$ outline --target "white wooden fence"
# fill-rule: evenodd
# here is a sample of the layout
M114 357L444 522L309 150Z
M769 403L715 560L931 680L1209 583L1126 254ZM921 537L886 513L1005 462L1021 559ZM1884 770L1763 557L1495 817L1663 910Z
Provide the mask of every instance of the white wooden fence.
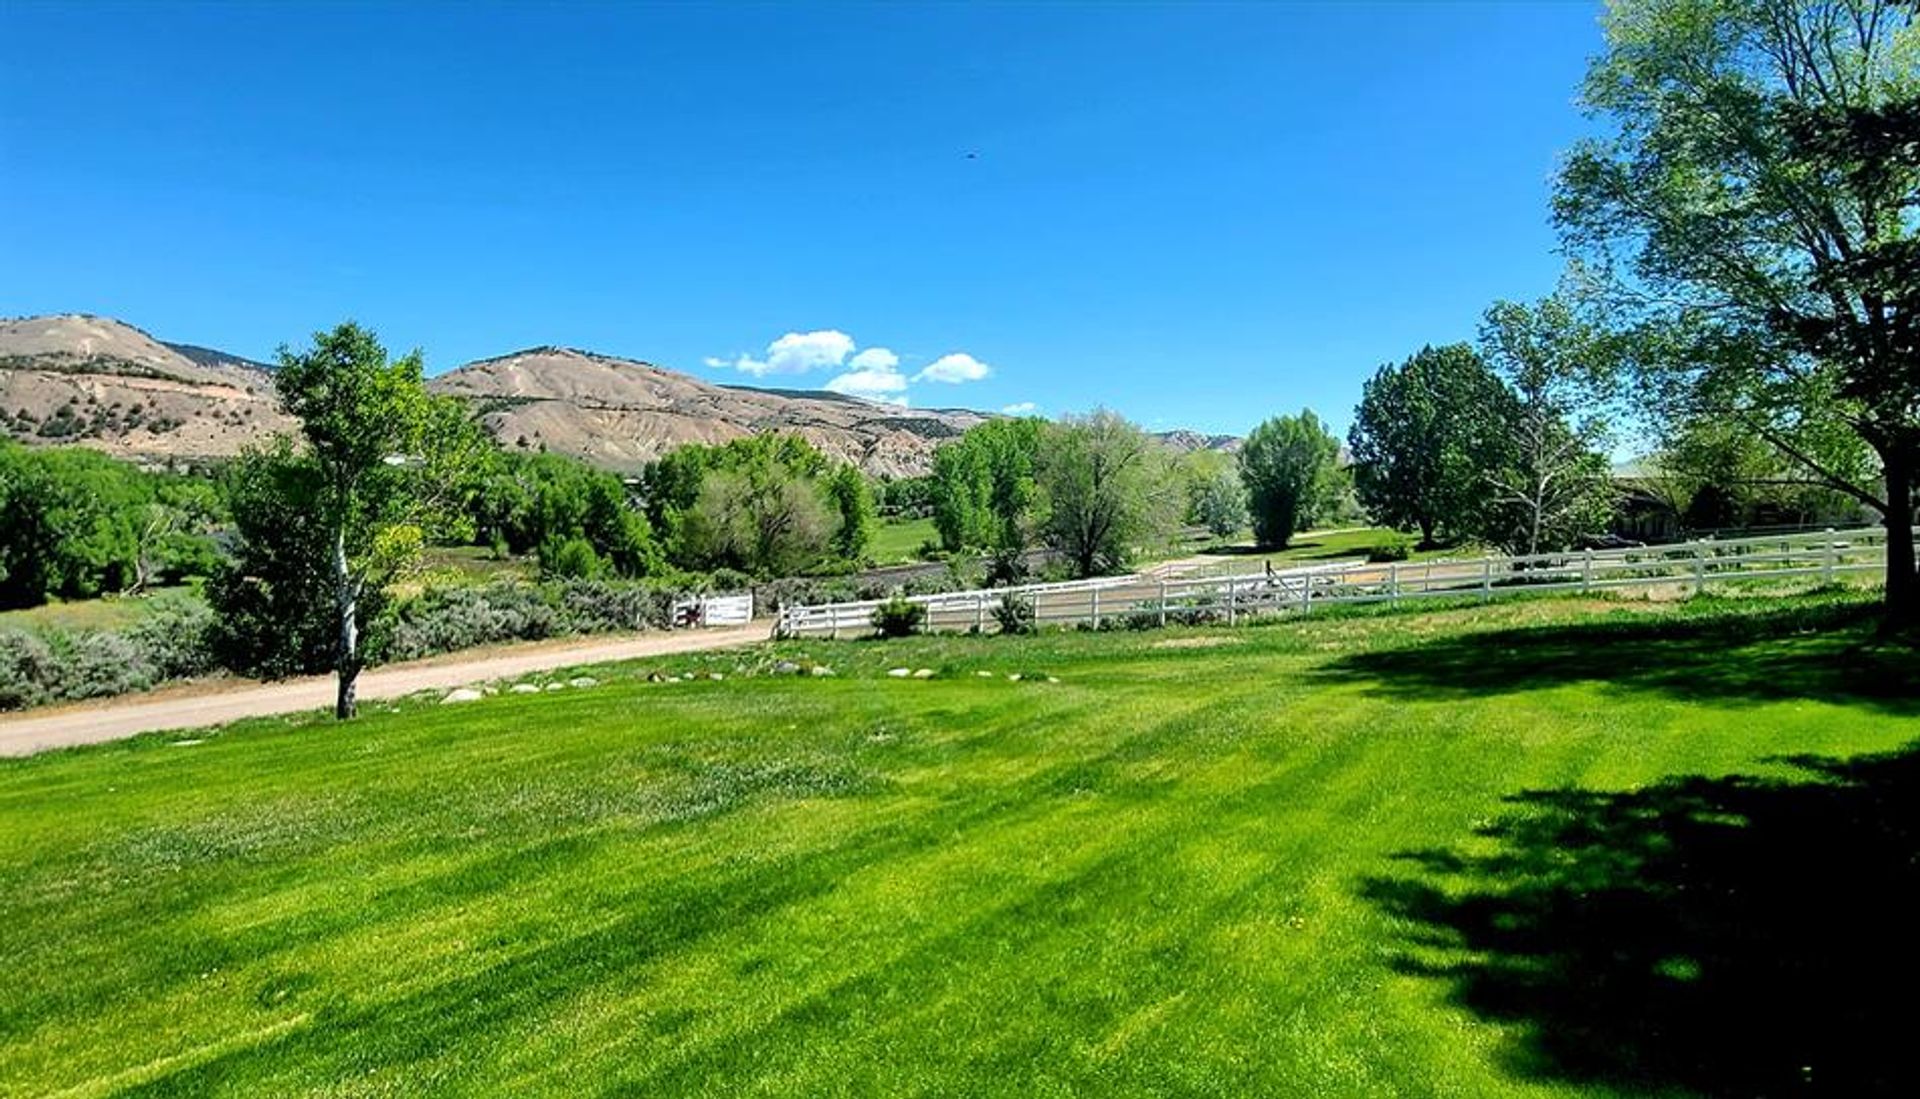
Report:
M1444 598L1492 598L1521 593L1584 592L1663 587L1698 593L1715 584L1795 578L1822 583L1884 569L1886 532L1874 527L1608 550L1399 563L1345 563L1227 576L1163 578L1135 575L1063 583L911 596L909 600L927 607L923 630L989 632L998 629L994 611L1010 593L1031 605L1036 624L1090 626L1217 622L1231 624L1260 615L1311 612L1315 607ZM776 622L776 636L855 637L872 633L871 616L880 600L783 607Z

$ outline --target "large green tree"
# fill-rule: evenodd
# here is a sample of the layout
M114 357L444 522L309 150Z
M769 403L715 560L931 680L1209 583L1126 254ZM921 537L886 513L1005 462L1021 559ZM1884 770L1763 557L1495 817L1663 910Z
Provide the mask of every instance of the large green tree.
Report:
M1485 540L1519 555L1569 548L1579 537L1603 529L1611 516L1615 496L1610 465L1604 451L1608 438L1608 424L1599 411L1602 395L1596 381L1606 373L1592 362L1601 336L1587 328L1565 301L1550 297L1534 305L1500 301L1487 311L1480 331L1483 355L1510 388L1511 399L1504 403L1506 439L1505 460L1487 471L1492 496L1479 532Z
M301 448L282 451L279 461L305 467L278 478L282 485L298 486L302 504L324 537L324 546L302 547L323 557L305 564L326 579L335 641L333 659L337 679L336 716L345 719L355 714L355 686L363 661L360 640L363 599L383 588L414 563L426 538L466 519L461 493L472 484L471 470L489 446L457 399L431 397L424 387L422 359L418 351L392 360L373 332L349 321L332 330L314 334L312 346L299 352L281 348L275 384L285 411L300 423Z
M1239 469L1257 542L1263 546L1285 548L1293 535L1323 518L1337 502L1342 488L1342 473L1338 464L1339 442L1311 410L1303 410L1298 416L1275 416L1252 429L1239 452Z
M1382 366L1366 384L1348 437L1357 498L1375 522L1400 528L1418 528L1423 546L1434 546L1439 538L1458 538L1476 530L1490 496L1486 474L1501 463L1507 443L1503 412L1507 396L1499 380L1469 345L1428 346L1401 364Z
M1607 48L1592 64L1582 92L1585 106L1605 123L1605 133L1574 148L1559 178L1554 208L1568 245L1597 276L1593 281L1633 335L1625 359L1666 415L1738 423L1831 486L1881 513L1888 528L1886 600L1891 620L1920 616L1912 537L1914 479L1920 471L1920 37L1913 4L1883 0L1616 0L1605 19ZM1878 479L1866 482L1835 466L1823 445L1838 429L1877 455Z
M1045 421L1029 417L990 420L971 429L961 438L935 451L931 490L933 518L944 548L951 552L982 551L994 557L993 574L997 579L1016 580L1043 520L1038 489L1038 463L1050 429Z
M1138 546L1165 538L1177 521L1183 504L1167 450L1135 424L1112 412L1100 409L1087 416L1071 416L1044 428L1036 479L1045 501L1043 530L1048 544L1065 558L1077 576L1088 576L1117 571L1126 564Z

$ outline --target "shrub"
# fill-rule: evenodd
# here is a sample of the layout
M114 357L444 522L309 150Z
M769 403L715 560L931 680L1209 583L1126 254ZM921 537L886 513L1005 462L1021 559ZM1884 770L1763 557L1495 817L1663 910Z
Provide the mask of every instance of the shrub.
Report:
M519 640L538 640L565 633L561 615L542 588L520 582L432 589L400 606L393 616L381 657L391 660L406 660L488 644Z
M0 710L20 709L43 704L54 699L58 673L58 663L52 650L42 638L17 630L0 631Z
M562 540L550 539L539 546L540 571L543 578L590 579L602 575L606 570L606 565L589 542L583 538L575 537Z
M1370 548L1366 559L1371 563L1385 563L1405 561L1410 556L1411 548L1409 540L1404 536L1395 536L1391 540L1379 543Z
M156 680L154 669L139 647L126 635L104 632L88 632L55 639L55 649L64 660L60 697L71 699L105 697L148 689Z
M672 593L646 585L596 580L572 581L550 586L567 633L583 633L633 631L666 627L671 613Z
M129 627L126 636L151 669L155 682L210 674L220 668L213 643L216 620L210 607L193 600L187 603L173 602L159 604L148 616Z
M992 609L992 614L1002 634L1029 634L1036 630L1036 613L1032 601L1012 592L1007 592Z
M874 609L870 621L880 636L890 638L907 636L917 632L924 620L926 613L925 605L912 602L903 594L897 594Z

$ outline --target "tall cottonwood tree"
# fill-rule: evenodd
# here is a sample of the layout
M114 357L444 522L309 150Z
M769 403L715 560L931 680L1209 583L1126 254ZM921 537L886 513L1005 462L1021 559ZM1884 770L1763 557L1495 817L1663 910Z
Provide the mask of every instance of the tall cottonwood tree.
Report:
M1165 537L1176 521L1183 503L1172 470L1171 456L1159 442L1120 415L1103 409L1086 416L1070 416L1043 429L1036 479L1045 504L1043 530L1048 544L1062 555L1079 577L1120 570L1138 545Z
M313 337L313 346L298 353L282 347L275 384L285 410L299 422L303 446L280 459L306 467L302 501L323 534L325 559L309 564L329 581L335 637L336 718L349 719L356 710L355 687L363 662L360 641L362 599L413 564L428 532L463 519L459 495L471 482L470 471L489 445L456 399L430 397L424 386L422 357L418 351L391 361L374 333L350 321Z
M1247 508L1258 544L1286 549L1293 534L1305 529L1325 516L1338 500L1343 482L1338 464L1339 442L1311 410L1303 410L1298 416L1276 416L1256 426L1244 441L1238 457L1240 479L1246 488Z
M1456 344L1439 347L1426 347L1399 365L1385 364L1366 384L1348 437L1357 498L1375 522L1399 528L1417 527L1423 546L1475 532L1490 496L1484 474L1502 461L1506 439L1503 412L1507 394L1470 345Z
M1484 357L1511 390L1504 409L1507 439L1505 459L1485 473L1493 495L1481 533L1490 541L1516 553L1533 554L1566 548L1582 535L1601 529L1609 519L1615 496L1609 461L1603 452L1608 426L1595 410L1600 400L1593 381L1599 373L1589 359L1598 340L1565 302L1550 298L1532 306L1498 301L1484 317L1480 336Z
M1912 536L1915 476L1920 473L1920 36L1913 3L1890 0L1616 0L1605 19L1607 49L1591 64L1582 101L1611 131L1574 148L1558 180L1554 207L1567 244L1590 268L1639 341L1627 360L1670 415L1739 423L1826 483L1881 513L1888 528L1886 604L1891 620L1912 621L1920 612ZM1849 434L1878 456L1878 484L1850 476L1827 458L1836 432Z

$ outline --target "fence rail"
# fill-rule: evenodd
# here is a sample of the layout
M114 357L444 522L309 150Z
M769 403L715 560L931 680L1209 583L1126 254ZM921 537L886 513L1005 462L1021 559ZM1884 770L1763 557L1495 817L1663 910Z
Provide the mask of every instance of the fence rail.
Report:
M1487 601L1504 595L1550 592L1589 592L1676 586L1696 593L1727 582L1798 578L1832 582L1849 575L1877 571L1884 567L1886 532L1880 526L1598 551L1392 563L1336 563L1269 573L1167 578L1144 575L911 596L908 601L926 606L923 629L932 632L997 630L995 610L1009 594L1030 604L1036 624L1102 626L1216 622L1231 624L1256 616L1310 613L1315 607L1477 596ZM784 607L775 626L778 637L853 637L871 632L871 615L881 600Z

